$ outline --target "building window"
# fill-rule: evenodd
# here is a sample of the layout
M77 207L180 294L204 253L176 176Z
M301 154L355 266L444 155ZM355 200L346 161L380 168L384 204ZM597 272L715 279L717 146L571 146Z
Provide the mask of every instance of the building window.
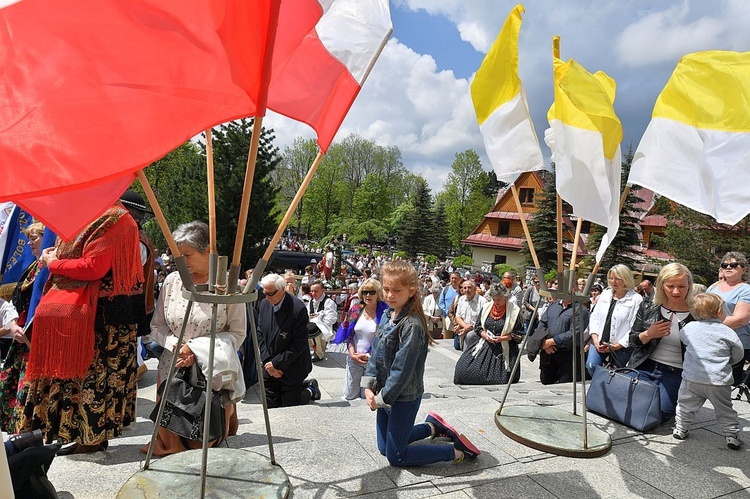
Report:
M498 232L497 236L508 236L510 233L510 222L506 221L500 221L499 223Z
M494 264L505 264L507 260L507 257L504 255L495 255L494 260Z
M534 188L521 188L519 195L521 204L525 205L529 205L533 204L534 200Z

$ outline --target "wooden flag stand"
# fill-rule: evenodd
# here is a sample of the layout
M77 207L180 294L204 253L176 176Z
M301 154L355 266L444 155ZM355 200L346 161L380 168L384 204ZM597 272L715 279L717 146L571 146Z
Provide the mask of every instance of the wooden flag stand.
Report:
M211 419L211 397L207 397L204 412L202 448L178 453L162 458L152 465L151 461L159 426L155 424L143 469L134 474L119 490L118 498L144 497L143 491L149 491L148 497L170 496L175 497L192 495L200 487L200 497L220 495L228 497L290 497L291 484L284 470L276 463L273 444L261 362L256 361L270 459L257 453L239 449L218 448L209 450L209 431ZM139 171L138 176L173 255L184 286L182 294L188 302L175 352L181 348L193 303L211 303L212 312L207 381L213 379L214 357L218 308L219 304L249 304L257 301L258 295L254 289L250 292L237 292L236 280L226 282L226 263L221 271L217 269L227 258L216 256L215 245L216 240L214 206L209 206L211 253L208 285L194 285L185 261L175 242L159 204L143 172ZM155 421L161 421L176 368L177 354L173 356ZM250 334L256 359L261 359L254 315L248 312ZM212 153L207 153L209 178L213 178ZM210 134L207 132L207 147L210 152ZM209 474L209 464L214 473ZM196 465L200 455L200 466ZM214 185L209 185L210 192Z
M611 448L612 442L609 434L587 423L584 341L581 333L578 348L580 356L573 350L572 374L573 378L573 402L572 413L557 407L535 405L505 406L511 383L507 383L501 404L495 414L496 425L508 437L531 448L550 453L569 457L592 458L606 454ZM557 194L558 288L554 290L547 289L544 273L537 258L515 186L511 186L512 191L529 248L541 286L540 295L535 311L539 308L545 296L559 300L571 301L573 305L572 329L575 333L578 324L583 322L582 309L593 281L594 273L590 274L583 295L574 294L577 274L575 267L578 240L582 221L578 220L574 245L572 252L570 269L563 271L562 218L562 199ZM520 365L521 356L530 335L526 334L519 348L519 354L513 366L509 380L513 379ZM581 384L582 399L580 416L578 413L577 392L578 382ZM559 59L559 37L553 37L553 53ZM538 314L535 312L529 324L529 331L531 331ZM580 381L576 376L580 362Z

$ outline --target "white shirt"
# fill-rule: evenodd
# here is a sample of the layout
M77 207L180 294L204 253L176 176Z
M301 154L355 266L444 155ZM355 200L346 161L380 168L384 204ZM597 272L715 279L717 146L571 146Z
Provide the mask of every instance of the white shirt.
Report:
M338 317L336 302L332 299L325 300L323 307L320 309L320 303L323 299L322 297L321 300L316 301L312 300L314 310L316 311L315 316L310 318L310 321L315 323L322 333L324 341L328 341L333 338L333 327ZM310 312L310 304L307 305L308 315Z
M624 297L618 300L614 308L611 321L610 336L609 343L618 343L624 348L629 347L629 334L639 308L643 299L641 295L630 289ZM596 334L600 341L606 319L613 296L613 291L609 288L600 294L597 304L591 314L589 322L589 331L591 335Z
M456 316L461 318L467 325L474 325L483 307L487 301L484 297L476 293L474 297L470 302L465 295L460 297L456 307Z

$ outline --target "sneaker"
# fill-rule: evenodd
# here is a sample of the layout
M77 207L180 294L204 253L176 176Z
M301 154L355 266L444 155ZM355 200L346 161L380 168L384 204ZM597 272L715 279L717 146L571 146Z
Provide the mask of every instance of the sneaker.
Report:
M462 452L463 456L462 460L466 458L473 458L477 457L480 453L479 449L474 446L462 433L454 443L454 448Z
M459 438L459 433L439 415L434 412L429 412L425 422L430 423L435 429L435 434L433 438L438 437L445 437L454 442Z
M744 444L744 442L737 436L727 436L726 439L726 443L728 448L732 450L740 450L740 449Z
M672 437L678 440L683 440L687 438L688 437L688 433L687 431L683 431L676 428L673 430Z
M316 401L321 399L321 394L318 383L316 379L311 378L305 382L307 389L311 391L312 395L312 401Z

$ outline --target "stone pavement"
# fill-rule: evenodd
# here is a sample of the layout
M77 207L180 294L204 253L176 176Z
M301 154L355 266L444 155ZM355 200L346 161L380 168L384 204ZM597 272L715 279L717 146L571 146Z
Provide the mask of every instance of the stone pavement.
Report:
M425 376L425 392L418 420L431 411L439 412L483 451L477 459L458 464L445 463L416 468L394 468L378 453L375 437L375 416L362 401L341 401L345 353L328 352L324 361L314 364L313 376L319 380L323 399L306 407L272 409L270 415L276 460L290 478L294 498L360 497L529 498L645 497L650 498L750 498L750 403L734 401L741 418L746 446L740 452L727 449L711 408L703 407L687 441L673 440L669 424L652 433L643 435L590 413L589 422L611 434L613 449L602 457L590 459L567 458L537 451L511 440L498 430L493 419L504 392L504 386L460 387L452 383L453 369L459 353L452 349L452 340L441 340L428 354ZM149 440L153 425L147 418L153 406L156 362L148 361L150 369L139 389L138 422L121 437L111 442L108 450L90 455L57 457L48 473L61 498L114 498L122 484L142 466L144 457L138 449ZM507 403L550 405L572 410L572 384L543 386L538 382L538 367L523 357L521 382L512 386ZM238 407L240 425L238 435L230 438L227 445L269 456L262 411L256 385Z

